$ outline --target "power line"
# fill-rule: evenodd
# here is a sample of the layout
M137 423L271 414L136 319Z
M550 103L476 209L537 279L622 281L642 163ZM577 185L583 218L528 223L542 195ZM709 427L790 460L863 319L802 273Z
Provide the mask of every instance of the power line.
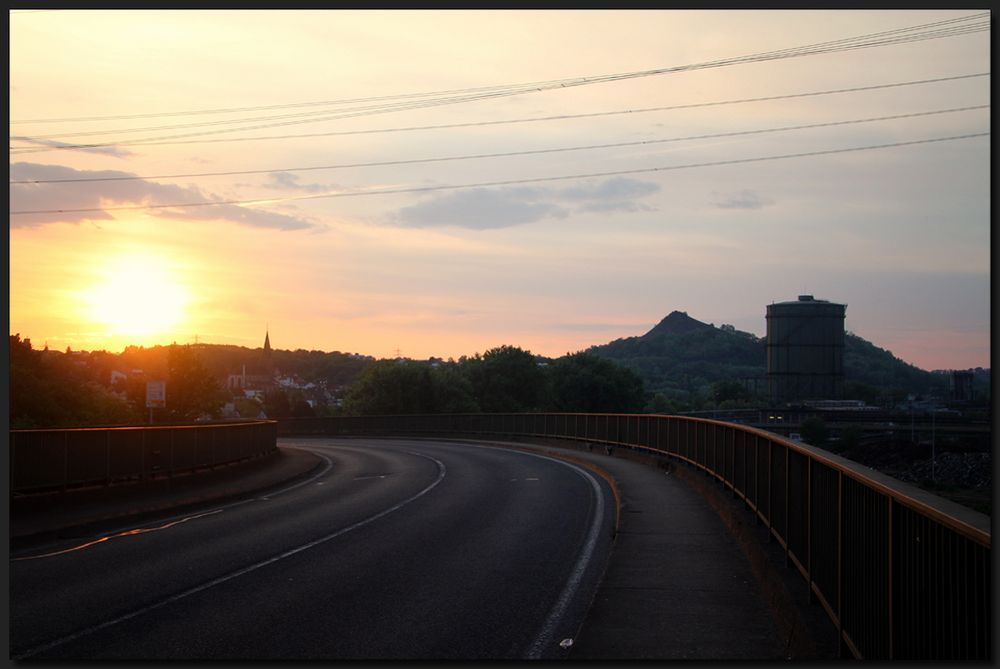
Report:
M982 14L837 40L697 64L626 73L484 89L465 89L473 92L451 97L440 97L410 102L398 102L387 106L365 107L340 113L332 116L276 122L244 127L210 130L134 140L36 149L21 149L20 153L52 150L56 148L83 149L136 144L158 140L178 139L237 131L256 130L306 123L311 123L466 102L561 88L565 88L672 73L828 53L949 37L988 30L990 12ZM189 127L227 123L246 122L245 118L238 121L215 121L176 127ZM976 22L968 25L941 27L971 20ZM99 131L99 135L130 130ZM59 135L34 139L50 139Z
M988 29L990 12L977 14L908 27L775 51L686 66L637 71L616 74L570 78L527 83L501 85L371 97L230 108L179 111L144 114L10 120L11 124L30 123L103 121L108 120L126 120L175 116L239 113L313 106L330 106L379 101L485 93L521 89L528 91L647 76L685 69L696 69L715 66L719 63L734 64L752 59L769 59L788 56L811 55L810 49L858 44L865 48L882 45L882 43L864 43L873 38L886 38L894 34L897 38L932 39ZM924 33L917 32L930 28L937 29ZM946 25L952 28L941 28Z
M32 135L31 140L49 140L73 137L103 135L124 132L140 132L152 130L171 129L177 129L215 125L242 123L248 121L290 118L301 116L312 116L318 114L328 114L325 112L312 112L301 114L273 117L260 117L256 119L235 119L214 121L182 125L149 127L124 130L107 130L74 132L49 135ZM941 81L961 78L963 77L950 77L923 81ZM367 110L368 108L350 110L354 112ZM983 73L979 75L964 75L967 76L981 76L989 73ZM874 87L864 87L863 90Z
M445 129L574 119L688 109L735 104L739 104L848 93L944 82L987 76L990 72L982 72L944 77L847 88L769 96L645 108L527 118L376 129L254 137L169 141L142 141L124 142L130 144L157 145L194 144L304 138ZM116 144L92 144L59 146L40 149L10 148L12 154L30 153L55 149L80 149L116 146ZM11 137L12 140L26 141L30 138Z
M294 172L328 170L367 167L378 167L451 161L545 154L563 152L650 145L663 143L742 136L857 124L919 117L984 109L989 109L990 104L964 107L821 123L696 135L647 140L493 153L356 163L316 166L213 172L152 175L132 175L54 179L38 179L10 180L9 184L47 184L191 178L222 176L242 176L280 172Z
M33 210L11 211L9 215L80 213L137 210L147 210L232 205L253 205L308 200L363 196L430 192L474 188L494 187L625 175L738 164L807 157L890 148L989 136L989 131L961 135L864 146L719 161L570 175L461 184L332 193L274 198L259 198L251 200L226 200L180 203L68 209Z

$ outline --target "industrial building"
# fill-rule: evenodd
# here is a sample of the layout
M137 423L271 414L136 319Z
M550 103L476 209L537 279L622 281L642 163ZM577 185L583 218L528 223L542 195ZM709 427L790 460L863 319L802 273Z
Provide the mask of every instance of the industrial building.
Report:
M766 310L767 327L766 346L768 391L772 400L782 402L809 400L843 400L843 367L846 305L816 299L811 295L800 295L797 300L770 304Z
M953 370L952 375L952 399L959 401L968 401L973 399L973 394L974 374L972 370Z

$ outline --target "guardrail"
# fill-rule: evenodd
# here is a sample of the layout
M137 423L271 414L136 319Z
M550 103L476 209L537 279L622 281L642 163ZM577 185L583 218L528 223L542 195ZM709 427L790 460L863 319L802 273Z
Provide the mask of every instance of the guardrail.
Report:
M367 416L282 420L278 434L458 436L571 439L678 459L706 472L744 501L785 551L786 561L804 577L811 600L820 603L837 628L843 655L867 659L990 660L992 648L991 599L992 590L990 518L827 452L751 427L707 419L673 416L608 414L446 414L442 415Z
M25 430L10 430L11 490L16 494L89 485L101 485L166 476L227 464L276 452L276 423L271 420L240 423L160 426Z

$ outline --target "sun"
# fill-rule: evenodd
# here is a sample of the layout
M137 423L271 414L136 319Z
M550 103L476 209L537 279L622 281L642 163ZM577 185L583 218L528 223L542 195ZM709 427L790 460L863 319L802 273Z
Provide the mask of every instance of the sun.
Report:
M114 335L146 336L165 333L185 320L186 307L190 300L188 293L166 259L153 254L130 254L113 258L100 268L100 280L84 290L83 294L91 320L104 326Z

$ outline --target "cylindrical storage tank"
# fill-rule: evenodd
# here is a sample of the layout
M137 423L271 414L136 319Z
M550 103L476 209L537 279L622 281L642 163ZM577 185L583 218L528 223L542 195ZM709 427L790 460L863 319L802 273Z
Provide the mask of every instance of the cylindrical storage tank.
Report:
M768 389L771 399L777 401L789 401L813 399L843 399L843 357L845 337L844 325L846 305L816 299L811 295L800 295L798 300L771 304L766 309L767 329L766 340Z

